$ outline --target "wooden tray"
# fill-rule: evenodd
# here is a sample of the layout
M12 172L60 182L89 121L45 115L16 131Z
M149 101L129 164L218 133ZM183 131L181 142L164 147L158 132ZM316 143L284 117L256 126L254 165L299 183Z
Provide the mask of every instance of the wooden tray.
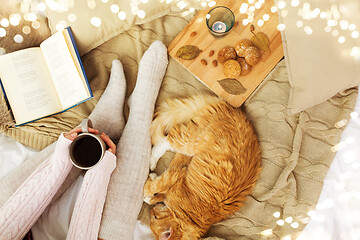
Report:
M243 19L249 17L247 13L242 14L239 9L244 2L249 6L255 6L255 2L251 4L243 0L217 0L217 6L226 6L232 10L235 16L236 23L228 35L222 38L214 38L207 29L205 16L210 9L199 11L197 14L169 45L168 50L169 54L193 74L197 78L223 99L233 106L237 107L243 104L243 103L281 59L284 56L281 35L277 28L279 23L277 12L273 13L270 9L275 6L274 1L266 0L259 9L255 8L253 21L247 25L243 25ZM237 80L246 88L246 92L240 95L233 95L226 92L217 81L226 78L223 72L223 65L219 63L217 67L212 66L212 61L217 59L217 55L219 50L226 46L230 46L234 47L237 42L242 39L250 39L253 35L249 30L252 23L255 27L255 32L264 32L269 37L271 52L264 52L259 63L253 67L251 71L248 75L238 77ZM177 50L184 45L194 45L199 47L202 51L197 58L190 60L186 60L176 57ZM263 19L264 14L268 14L270 18L261 26L258 25L258 20ZM208 63L206 66L201 63L201 59L205 59ZM212 50L216 52L211 58L208 53ZM190 36L193 31L197 32L195 36Z

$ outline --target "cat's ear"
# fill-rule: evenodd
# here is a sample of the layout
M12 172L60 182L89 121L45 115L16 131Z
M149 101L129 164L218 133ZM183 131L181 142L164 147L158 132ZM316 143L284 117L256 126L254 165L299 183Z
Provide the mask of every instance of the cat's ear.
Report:
M166 231L161 234L159 240L170 240L170 236L171 238L173 231L172 233L171 227L170 229Z

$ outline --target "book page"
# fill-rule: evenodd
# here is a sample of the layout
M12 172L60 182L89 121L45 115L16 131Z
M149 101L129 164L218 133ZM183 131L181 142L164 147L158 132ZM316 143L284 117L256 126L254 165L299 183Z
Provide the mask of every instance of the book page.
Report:
M54 87L41 52L39 48L31 48L0 56L0 77L17 124L24 123L30 121L61 111L61 106Z
M73 59L70 54L67 44L65 40L62 32L58 32L49 38L44 41L40 46L41 48L50 73L51 75L61 103L63 110L73 106L89 97L88 92L84 85L82 80L76 67Z

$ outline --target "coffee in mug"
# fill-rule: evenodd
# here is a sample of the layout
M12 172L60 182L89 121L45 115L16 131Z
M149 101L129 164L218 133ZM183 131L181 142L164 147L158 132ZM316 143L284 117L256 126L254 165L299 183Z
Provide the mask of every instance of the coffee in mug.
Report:
M102 158L106 151L107 147L105 143L100 136L92 133L88 133L88 127L92 127L90 119L84 119L81 124L82 132L73 141L70 146L70 159L74 166L81 169L89 169L95 166Z

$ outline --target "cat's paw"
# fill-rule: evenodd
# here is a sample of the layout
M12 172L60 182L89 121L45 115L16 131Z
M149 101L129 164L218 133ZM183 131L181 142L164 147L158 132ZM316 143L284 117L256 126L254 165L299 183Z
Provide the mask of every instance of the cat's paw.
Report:
M152 155L151 154L150 163L150 170L153 171L154 171L157 165L158 159L159 158L157 158Z
M151 198L152 197L144 196L144 197L144 202L150 205L152 204L150 202Z
M153 181L157 176L157 174L153 172L149 174L149 178Z

